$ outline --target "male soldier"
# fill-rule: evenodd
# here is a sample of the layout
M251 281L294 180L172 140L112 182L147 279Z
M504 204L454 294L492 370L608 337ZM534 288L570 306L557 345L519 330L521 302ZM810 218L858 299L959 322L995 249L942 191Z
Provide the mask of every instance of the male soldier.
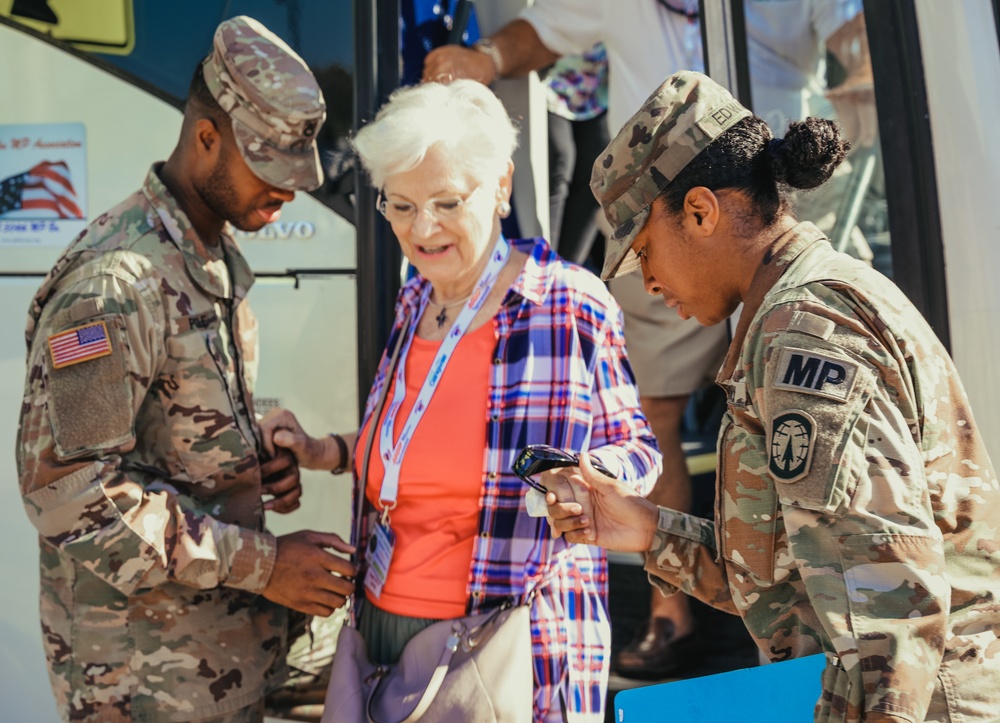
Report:
M547 473L549 514L568 539L645 553L650 580L667 595L681 590L741 617L763 652L774 662L824 651L828 660L814 717L819 721L997 721L1000 714L1000 487L953 362L919 312L890 281L854 258L835 252L816 226L794 220L779 187L812 188L829 178L846 151L833 123L815 118L791 126L784 139L773 139L769 127L704 75L687 72L668 77L595 163L592 186L616 232L608 242L605 277L639 268L647 290L704 324L720 323L742 302L743 310L718 381L727 393L728 411L720 438L715 523L650 503L583 463L582 475Z
M328 616L352 590L350 563L325 549L350 550L337 535L308 531L276 538L265 530L261 494L276 495L266 506L284 512L298 506L298 472L283 459L264 460L252 399L256 362L256 321L244 299L254 279L226 224L251 232L274 220L296 191L319 187L322 177L314 138L325 117L324 97L306 65L288 46L255 20L241 16L222 23L216 31L213 50L194 73L178 144L167 161L152 167L141 190L99 218L62 254L34 297L27 326L28 372L16 454L24 505L41 538L41 622L51 680L61 715L73 721L260 721L265 687L277 679L286 645L288 608Z

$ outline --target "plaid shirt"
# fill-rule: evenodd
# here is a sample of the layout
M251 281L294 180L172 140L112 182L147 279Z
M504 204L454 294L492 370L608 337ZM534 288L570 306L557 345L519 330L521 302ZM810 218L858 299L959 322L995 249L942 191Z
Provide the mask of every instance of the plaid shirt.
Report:
M587 449L642 494L649 493L660 471L660 454L638 401L638 394L625 350L620 309L597 277L560 259L542 239L515 241L513 247L531 254L493 320L498 336L487 400L487 435L482 478L480 522L468 580L468 613L479 613L540 586L531 606L535 682L535 720L561 721L560 693L573 720L603 721L610 652L610 626L607 614L607 563L602 549L553 539L546 519L527 516L524 499L527 488L510 470L517 453L527 444L542 443L577 452ZM387 346L392 350L406 320L415 318L426 280L417 275L402 288L396 305L396 321ZM360 427L366 424L385 383L388 355L383 355ZM369 525L368 514L362 516L358 549L365 549ZM355 479L355 503L361 491Z

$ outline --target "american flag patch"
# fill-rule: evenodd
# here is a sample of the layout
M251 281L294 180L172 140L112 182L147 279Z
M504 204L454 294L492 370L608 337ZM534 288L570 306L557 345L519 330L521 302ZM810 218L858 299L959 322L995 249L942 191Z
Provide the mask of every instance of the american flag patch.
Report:
M57 369L111 354L112 350L105 322L100 321L58 333L48 338L54 368Z

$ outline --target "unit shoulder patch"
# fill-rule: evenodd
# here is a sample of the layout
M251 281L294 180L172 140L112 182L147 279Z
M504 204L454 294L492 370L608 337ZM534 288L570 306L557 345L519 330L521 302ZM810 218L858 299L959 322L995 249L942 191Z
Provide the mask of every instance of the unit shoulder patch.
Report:
M808 413L801 410L787 410L776 416L772 421L768 435L769 470L776 480L786 483L794 483L807 475L811 465L816 435L816 422Z
M846 402L854 386L858 371L858 363L845 358L837 357L815 351L790 347L781 350L776 373L771 386L775 388L821 396L840 402Z
M111 343L107 328L106 323L102 320L60 332L49 336L47 340L54 369L60 369L80 363L106 356L112 353Z

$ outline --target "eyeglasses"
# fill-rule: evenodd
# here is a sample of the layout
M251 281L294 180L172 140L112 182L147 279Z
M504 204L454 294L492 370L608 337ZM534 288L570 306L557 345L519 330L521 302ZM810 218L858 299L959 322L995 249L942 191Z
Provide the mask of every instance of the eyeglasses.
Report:
M426 211L435 221L440 221L457 218L465 212L465 208L470 202L482 186L478 186L465 197L453 196L429 199L420 207L413 203L404 201L385 199L380 192L377 201L377 210L391 223L412 223L416 218L419 210Z
M579 466L579 459L577 455L543 444L536 444L525 447L519 454L513 463L512 470L517 477L530 486L543 494L547 493L547 488L536 480L532 479L533 476L552 469L564 467ZM616 477L598 460L592 455L591 461L596 470L609 477Z

